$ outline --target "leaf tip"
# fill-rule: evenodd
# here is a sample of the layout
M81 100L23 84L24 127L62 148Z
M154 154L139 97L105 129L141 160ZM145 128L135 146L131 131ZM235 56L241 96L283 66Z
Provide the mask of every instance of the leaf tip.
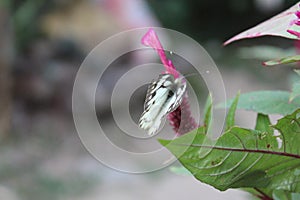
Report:
M166 146L171 142L170 140L158 139L158 141L161 145Z

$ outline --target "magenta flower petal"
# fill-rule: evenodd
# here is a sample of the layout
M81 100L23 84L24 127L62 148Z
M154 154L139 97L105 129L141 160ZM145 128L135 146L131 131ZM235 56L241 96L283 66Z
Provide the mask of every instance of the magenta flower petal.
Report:
M292 20L289 24L289 26L292 26L297 23L298 19L296 19Z
M299 32L292 30L291 31L290 29L286 31L291 34L296 36L296 37L300 38L300 32Z
M300 11L296 11L295 14L299 19L300 17Z
M300 24L300 20L297 20L293 23L299 26Z
M300 11L298 10L293 14L298 18L291 20L292 21L288 24L291 26L295 24L298 25L299 25L300 15ZM299 6L300 8L300 3Z
M194 118L193 118L191 113L187 95L186 94L183 98L181 105L174 111L168 115L168 119L170 124L173 128L173 129L176 133L179 136L189 132L197 128L197 123L196 123Z
M151 28L150 28L146 34L142 37L142 44L146 45L144 46L149 46L156 50L162 62L166 69L166 72L172 74L176 78L180 77L179 76L179 74L175 68L171 60L167 59L165 52L161 44L155 31Z

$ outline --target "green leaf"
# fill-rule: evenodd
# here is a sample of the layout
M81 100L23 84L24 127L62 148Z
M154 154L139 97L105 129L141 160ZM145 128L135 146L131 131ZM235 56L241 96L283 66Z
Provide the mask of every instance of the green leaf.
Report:
M234 126L235 122L235 114L239 98L240 93L239 92L233 101L229 109L226 119L226 130L227 130Z
M170 166L170 171L171 171L176 174L181 175L186 175L190 176L193 175L189 172L191 171L189 171L185 168L181 166L182 167L176 167L172 166L171 168Z
M239 109L243 109L253 111L264 114L268 115L271 114L278 114L285 115L293 113L293 112L299 108L300 108L300 97L296 97L291 103L289 100L290 93L285 91L255 91L257 92L253 92L242 94L240 96L237 108ZM233 100L229 100L227 104L225 106L220 104L216 107L220 108L225 107L227 108L232 104Z
M287 191L281 190L276 190L274 191L272 196L274 200L299 200L300 198L300 194L298 193L292 193Z
M300 78L299 80L300 71L298 70L294 70L297 74L297 76L292 76L291 80L292 84L292 89L289 99L290 102L294 100L296 97L300 96Z
M271 127L271 123L269 118L268 115L263 115L265 114L258 113L257 117L255 130L261 131L262 132L273 133L273 128Z
M212 98L211 94L209 94L206 101L204 108L204 126L206 130L204 131L207 133L209 128L211 127L212 113Z
M268 66L272 66L282 64L288 64L298 62L300 61L300 55L296 55L294 56L289 56L284 58L273 60L268 61L264 62L263 61L263 65Z
M291 195L289 192L281 190L275 190L273 193L272 198L273 196L274 200L289 200L291 199L290 195Z
M294 100L296 97L300 96L300 82L295 82L292 87L292 91L290 95L289 100L290 102Z
M277 15L243 32L226 41L223 45L226 45L234 41L242 39L259 37L268 35L273 36L278 36L287 38L292 39L297 39L297 37L287 32L287 28L295 31L299 31L300 27L296 25L291 26L291 22L296 19L295 18L295 13L298 9L299 8L298 3L297 4Z
M193 131L172 141L160 140L161 144L176 156L183 166L187 168L194 176L195 178L216 188L222 191L232 188L238 188L245 187L256 188L264 192L268 191L269 195L275 190L285 190L289 192L296 193L300 193L300 145L300 135L300 109L292 114L280 119L274 127L281 134L276 136L272 133L258 130L251 130L238 127L233 127L222 135L216 142L215 145L210 145L205 141L209 140L205 134L200 134L195 131ZM266 121L266 116L260 116L260 124ZM210 149L206 154L202 154L202 149ZM191 141L190 138L194 138L190 144L186 141ZM261 125L256 127L262 127Z

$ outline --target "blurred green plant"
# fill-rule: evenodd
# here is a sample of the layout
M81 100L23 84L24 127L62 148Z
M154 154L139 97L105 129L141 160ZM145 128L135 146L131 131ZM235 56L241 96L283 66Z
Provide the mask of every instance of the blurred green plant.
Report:
M26 179L26 182L30 182L32 184L25 184L22 180L18 188L18 193L23 197L22 199L30 200L33 199L38 199L49 200L58 199L64 196L77 196L92 189L96 182L98 183L99 180L96 180L95 177L76 174L70 173L71 174L66 174L62 177L54 177L41 172L36 174L32 177Z
M2 7L8 9L10 8L11 2L12 1L7 0L3 0L1 1L0 2L0 7Z
M50 8L52 1L40 0L27 0L25 1L17 1L13 3L9 3L9 5L12 17L12 21L14 32L15 44L17 52L22 50L26 48L30 45L33 40L42 35L39 29L40 17L46 10Z
M252 193L262 199L281 199L280 196L285 194L289 197L300 194L299 176L300 166L299 144L300 120L300 110L297 110L293 113L282 118L274 125L272 125L267 115L258 113L255 129L245 129L234 125L234 115L238 102L238 95L230 107L226 122L227 126L227 131L215 142L208 142L210 139L203 130L203 126L185 135L174 140L159 140L161 144L173 153L184 167L197 179L214 187L222 191L232 188L253 188ZM184 169L175 168L175 173L187 174ZM193 138L192 144L190 144L191 138Z

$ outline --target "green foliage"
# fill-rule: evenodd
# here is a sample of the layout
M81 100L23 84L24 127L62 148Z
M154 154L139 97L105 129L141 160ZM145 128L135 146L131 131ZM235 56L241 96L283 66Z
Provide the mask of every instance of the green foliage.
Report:
M181 166L179 167L170 167L170 171L171 171L176 174L181 175L190 175L188 176L193 175L189 172L191 171L189 171L185 168Z
M292 102L290 100L290 92L286 91L254 91L256 92L252 92L240 95L239 102L237 106L238 109L243 109L253 111L258 113L267 114L278 114L285 115L293 113L296 110L300 107L300 98L298 97L294 98ZM233 100L229 100L227 104L225 106L223 105L219 105L219 108L225 107L229 108L228 107L232 104Z
M298 76L293 79L291 92L285 91L260 91L243 94L239 94L225 105L220 105L217 107L225 107L229 108L226 120L226 129L222 136L215 141L212 141L207 134L209 129L212 124L212 100L209 95L204 110L204 126L172 141L164 140L160 140L160 143L173 153L184 167L176 167L171 169L174 173L184 175L192 175L200 181L208 184L222 191L232 188L242 188L246 190L261 199L288 200L292 200L299 199L300 191L300 149L299 145L300 139L299 135L300 131L300 80ZM235 113L237 108L242 109L251 110L257 112L256 126L253 130L235 126ZM268 114L280 114L285 116L274 125L271 124ZM296 71L299 76L300 72Z
M3 0L1 1L0 2L0 7L5 7L3 8L9 9L11 4L12 3L8 0Z
M300 86L299 71L295 70L298 76L293 79L291 92L285 91L257 91L244 94L241 94L237 106L238 109L243 109L248 110L267 115L270 114L277 114L286 115L292 113L300 107ZM223 107L229 108L237 99L230 99L226 105L222 104L218 105L219 108L225 108Z
M239 95L241 94L238 94L233 101L229 109L229 111L227 115L226 122L226 130L228 130L232 127L234 126L235 122L235 111L236 111L239 98Z
M68 195L72 196L76 196L88 191L93 187L97 180L93 177L89 176L82 176L84 175L69 173L71 174L66 174L66 177L62 176L63 177L55 177L44 174L38 173L29 179L27 178L30 184L23 183L18 189L18 193L23 197L21 198L27 200L32 199L38 199L49 200L58 199L63 196Z
M295 72L296 72L298 76L297 76L296 80L293 81L292 85L292 89L289 99L290 102L294 101L294 99L299 96L300 96L300 81L299 77L300 73L299 75L300 71L299 70L295 70Z
M278 190L283 190L289 193L300 193L300 149L299 145L300 139L299 135L300 131L300 109L295 112L280 119L276 125L270 127L270 121L266 115L259 114L257 118L256 130L252 130L239 127L232 127L216 140L215 145L206 145L209 143L203 141L209 140L206 134L197 132L197 130L171 141L167 140L160 140L160 143L164 146L177 157L181 164L193 174L195 178L216 188L222 191L232 188L254 188L271 197L274 191L278 196ZM201 149L209 149L206 154L201 154ZM273 128L281 134L274 135ZM184 154L177 152L182 152L185 148Z
M257 117L255 130L256 130L269 133L273 134L273 131L274 133L272 126L271 128L271 123L269 118L268 115L261 114L259 113Z
M204 107L204 124L205 132L207 133L211 125L212 113L212 98L210 94L209 94L207 98L206 103Z
M200 181L208 184L222 191L232 188L241 188L251 193L260 199L267 200L296 200L300 199L300 119L300 80L298 76L293 82L290 91L256 91L245 94L237 95L235 99L229 100L226 105L218 105L217 108L229 108L226 120L226 125L225 132L218 138L214 141L209 137L208 131L212 125L212 100L209 96L204 110L204 125L193 131L174 140L159 140L159 142L175 155L184 168L177 167L170 170L178 174L190 174ZM300 27L296 21L299 20L299 1L297 4L268 20L258 25L235 36L224 43L226 45L237 40L248 38L254 38L269 35L274 36L278 36L290 39L299 39ZM264 58L268 59L279 58L262 63L267 66L272 66L282 64L294 64L300 62L300 55L289 55L286 50L281 51L277 48L270 51L270 46L262 50L260 46L259 49L243 49L249 52L249 50L253 52L252 58ZM235 115L236 109L243 109L257 112L256 124L254 129L248 129L235 126ZM269 117L272 114L279 114L283 117L275 124L271 124ZM299 76L300 70L294 70ZM244 55L249 56L244 50Z
M287 191L281 190L275 190L273 193L272 198L273 196L274 200L299 200L300 198L300 194L298 193L291 193Z
M13 17L12 15L13 23L13 28L14 30L16 47L20 50L26 47L34 38L40 34L41 34L39 28L39 22L40 24L39 17L40 15L45 12L43 7L48 2L44 0L37 1L33 0L25 0L27 1L22 1L18 4L14 5L13 10L12 8ZM49 2L47 7L49 7Z

